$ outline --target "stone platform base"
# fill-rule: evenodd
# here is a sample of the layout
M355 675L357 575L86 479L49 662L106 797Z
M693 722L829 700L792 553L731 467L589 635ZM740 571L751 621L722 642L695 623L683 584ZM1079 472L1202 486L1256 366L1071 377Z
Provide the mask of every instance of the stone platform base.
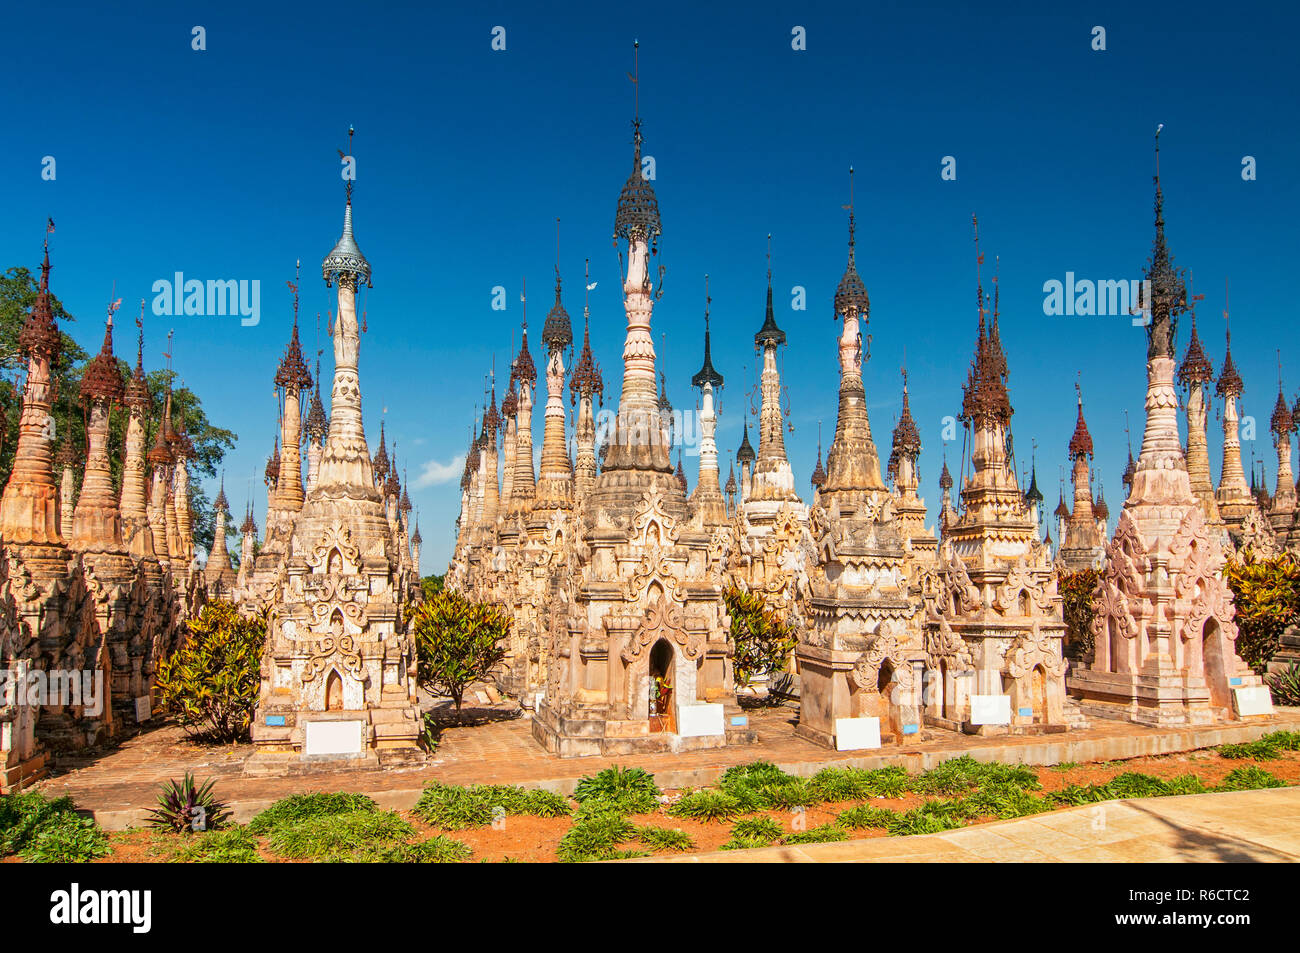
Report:
M732 726L730 718L741 711L737 706L725 706L725 735L684 736L668 732L650 732L648 722L613 721L598 717L572 717L561 714L542 701L531 722L532 737L548 752L563 758L599 755L610 756L685 752L758 743L758 732L747 726Z
M1071 672L1067 679L1067 692L1084 715L1157 727L1177 727L1209 725L1239 720L1233 711L1210 705L1208 690L1203 682L1190 684L1180 677L1137 675L1080 669Z
M0 794L13 793L31 785L47 777L49 773L46 755L43 753L0 769Z

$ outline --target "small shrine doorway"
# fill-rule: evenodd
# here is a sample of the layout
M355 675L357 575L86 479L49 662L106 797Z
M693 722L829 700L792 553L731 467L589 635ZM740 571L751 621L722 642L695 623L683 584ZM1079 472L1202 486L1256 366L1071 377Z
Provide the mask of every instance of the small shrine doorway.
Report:
M656 641L651 650L649 658L649 730L653 732L675 732L674 705L674 682L675 654L671 644L665 639L661 638Z
M344 707L342 680L337 670L332 669L326 680L325 689L326 711L342 711Z
M1041 664L1034 666L1030 674L1030 700L1033 723L1042 724L1047 722L1048 705L1047 696L1047 676L1044 668Z
M1212 707L1223 710L1231 717L1232 704L1226 671L1225 658L1229 651L1218 620L1211 616L1203 624L1201 652L1203 663L1204 678L1209 692L1209 702Z

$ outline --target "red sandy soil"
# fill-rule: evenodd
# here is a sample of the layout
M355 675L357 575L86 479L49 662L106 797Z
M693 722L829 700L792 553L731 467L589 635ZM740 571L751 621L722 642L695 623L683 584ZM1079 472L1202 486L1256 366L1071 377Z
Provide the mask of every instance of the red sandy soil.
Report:
M1254 765L1291 784L1300 784L1300 752L1282 752L1275 760L1225 759L1212 749L1112 762L1034 768L1045 794L1072 785L1100 784L1126 772L1137 772L1168 779L1186 773L1196 774L1207 787L1218 785L1232 769ZM485 828L446 832L435 829L408 811L400 813L416 827L419 841L442 833L471 847L474 861L556 862L556 847L573 822L569 817L509 816L501 829ZM98 862L107 863L155 862L167 858L175 836L139 828L112 835L112 854ZM705 822L653 813L631 817L632 824L680 829L690 836L697 852L715 851L730 839L734 821ZM834 821L838 814L862 801L822 804L807 809L804 820L808 829ZM926 797L911 795L895 799L870 799L872 805L902 812L925 802ZM785 810L761 812L789 830L791 814ZM888 836L882 829L848 830L851 839ZM269 862L288 862L263 849L262 857ZM636 842L625 846L637 849Z

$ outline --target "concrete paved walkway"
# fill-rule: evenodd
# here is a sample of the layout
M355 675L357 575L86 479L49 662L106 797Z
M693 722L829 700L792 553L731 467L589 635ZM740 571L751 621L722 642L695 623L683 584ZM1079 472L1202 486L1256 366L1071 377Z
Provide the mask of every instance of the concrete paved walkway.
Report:
M907 862L971 863L992 862L1300 862L1300 787L1274 789L1111 801L1022 818L988 823L938 834L864 839L847 842L708 853L690 856L659 856L621 862L625 863L802 863Z

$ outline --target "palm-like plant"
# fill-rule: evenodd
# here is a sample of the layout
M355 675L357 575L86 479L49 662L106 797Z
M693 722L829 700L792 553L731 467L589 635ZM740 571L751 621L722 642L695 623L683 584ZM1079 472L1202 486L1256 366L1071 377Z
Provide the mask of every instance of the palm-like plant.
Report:
M158 798L158 807L152 810L147 819L150 826L175 833L218 829L233 815L226 803L217 799L213 790L215 779L209 779L201 785L197 785L193 775L187 772L183 781L179 783L174 779L167 782Z

